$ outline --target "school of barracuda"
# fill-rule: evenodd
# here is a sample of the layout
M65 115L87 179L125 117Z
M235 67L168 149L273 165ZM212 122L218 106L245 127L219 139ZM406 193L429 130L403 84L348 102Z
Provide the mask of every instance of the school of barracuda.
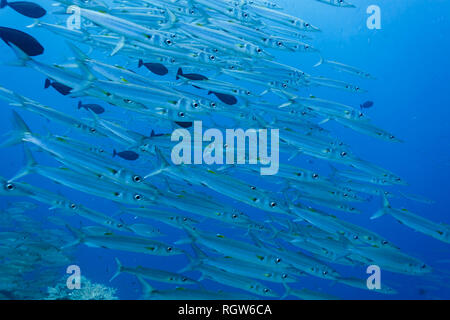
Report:
M2 298L35 297L40 283L31 283L23 289L22 274L38 270L42 280L57 266L68 265L77 245L93 246L92 254L108 249L166 257L185 255L187 263L177 272L162 270L148 260L147 266L134 267L119 259L112 281L123 273L135 275L142 286L142 298L147 299L259 299L264 298L339 299L315 288L301 288L302 278L313 277L346 285L357 290L367 290L366 279L349 276L353 267L379 266L382 270L419 277L431 277L432 267L405 252L381 235L346 221L345 216L359 213L369 196L380 199L381 207L371 218L390 216L411 229L450 244L450 225L431 221L405 209L391 207L390 199L397 197L426 202L425 198L387 190L391 186L403 186L407 183L390 171L360 157L322 124L330 120L352 130L395 144L402 141L371 122L362 109L307 94L308 89L320 87L357 93L365 91L357 85L326 77L311 75L274 59L277 51L300 56L309 52L320 57L319 49L311 45L321 28L301 18L291 16L275 3L263 0L151 0L81 1L53 0L53 15L60 23L47 23L42 14L29 14L40 8L37 4L28 11L11 3L11 15L20 13L36 19L23 32L41 28L67 40L73 56L58 64L45 62L31 53L39 45L15 41L14 36L6 41L17 59L9 65L28 68L46 78L45 85L70 98L77 98L78 107L69 112L67 106L46 106L19 92L0 86L0 96L3 108L11 106L14 129L2 141L2 148L22 144L26 162L20 172L1 178L1 196L28 198L34 202L12 202L1 214L1 237L0 294ZM189 129L197 119L206 127L224 128L227 121L241 128L280 128L280 153L288 157L307 156L330 164L333 169L328 175L281 162L278 174L261 178L257 169L249 165L221 167L170 164L170 131L181 127ZM112 212L100 212L60 194L24 182L29 174L38 175L45 179L95 197L97 203L114 202L119 210ZM316 70L332 68L358 78L376 80L371 74L346 64L321 58ZM39 234L40 225L26 215L38 204L62 215L48 215L48 221L58 227ZM61 131L39 133L24 120L31 112L61 126ZM80 9L81 29L68 28L66 20L74 10L72 4ZM145 134L134 130L137 121L152 129L156 126L167 129L165 134ZM79 215L87 225L79 228L63 221L69 215ZM36 152L56 160L59 165L49 166L37 163ZM346 8L355 7L346 1L316 0L325 4ZM203 285L204 278L225 285L219 292ZM159 222L166 225L178 236L166 237L156 226ZM384 282L379 294L396 294L399 289ZM273 182L273 187L250 184L248 177ZM128 62L122 66L108 62L116 55ZM158 290L158 283L173 284L173 289ZM348 273L337 272L335 266L346 266ZM98 101L94 104L83 104L80 100ZM345 212L338 219L332 211ZM281 290L272 289L270 283L277 284Z

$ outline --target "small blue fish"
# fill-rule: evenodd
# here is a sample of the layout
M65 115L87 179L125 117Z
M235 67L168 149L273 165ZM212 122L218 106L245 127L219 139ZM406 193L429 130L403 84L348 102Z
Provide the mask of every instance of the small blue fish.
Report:
M50 86L52 87L61 94L65 96L71 93L72 88L69 87L65 85L55 81L52 82L51 80L47 79L45 81L45 89L49 88Z
M177 125L183 128L189 128L193 126L193 123L191 122L175 122Z
M359 106L361 107L359 108L364 109L371 108L374 104L375 103L371 101L367 101L365 102Z
M130 161L134 161L138 159L140 155L133 151L127 151L117 152L114 148L113 153L113 157L118 156L123 159Z
M24 52L29 56L37 56L43 54L44 48L35 38L28 34L18 30L10 28L4 27L0 27L0 38L8 45L13 44Z
M80 100L78 103L78 109L79 109L83 108L87 110L91 110L96 114L101 114L105 112L105 109L99 105L97 104L83 104Z
M148 70L157 75L163 76L167 74L169 72L167 68L162 64L158 63L144 63L143 60L139 60L138 65L139 68L143 66L145 66Z
M197 81L207 80L209 79L205 76L198 74L193 73L185 74L183 73L182 68L179 68L177 73L176 80L179 80L181 76L190 80Z
M210 91L208 94L214 94L219 100L228 105L233 105L237 104L238 101L236 97L226 94L215 92Z
M46 15L46 10L37 4L32 2L22 1L9 2L6 0L1 0L0 5L0 9L4 8L4 7L8 6L17 12L27 17L33 18L36 19L40 18Z

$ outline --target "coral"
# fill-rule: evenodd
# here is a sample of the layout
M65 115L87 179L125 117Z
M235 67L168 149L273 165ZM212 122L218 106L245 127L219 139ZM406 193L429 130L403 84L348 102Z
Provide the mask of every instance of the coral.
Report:
M68 288L67 289L66 280L62 281L55 287L49 287L47 291L49 296L44 299L48 300L116 300L119 298L115 295L117 290L116 288L108 287L102 284L91 282L88 278L81 276L81 288L72 290Z

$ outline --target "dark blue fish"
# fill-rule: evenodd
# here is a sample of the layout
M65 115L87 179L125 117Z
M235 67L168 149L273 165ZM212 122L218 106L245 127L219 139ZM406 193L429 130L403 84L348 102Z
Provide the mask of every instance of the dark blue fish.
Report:
M177 81L180 77L181 76L190 80L197 81L208 80L208 78L207 77L200 74L191 73L187 74L184 74L181 67L180 69L179 67L176 78Z
M175 122L177 125L183 128L189 128L193 126L193 123L191 122Z
M127 151L117 152L114 148L113 153L113 157L117 156L121 157L121 158L126 160L133 161L137 160L139 158L139 154L133 151Z
M0 27L0 38L8 45L13 44L24 52L29 56L36 56L41 55L44 51L43 47L35 38L28 34L18 30L10 28L4 27Z
M162 64L158 63L144 63L143 60L139 60L138 67L141 68L139 67L145 66L148 70L157 75L163 76L167 74L169 72L167 68Z
M58 82L52 81L48 79L46 79L45 82L45 89L49 88L50 86L52 87L61 94L65 96L71 93L72 88Z
M214 94L219 100L228 105L233 105L237 104L238 101L237 98L231 95L220 93L210 91L208 94Z
M156 137L163 136L166 134L156 134L154 130L152 130L150 136L151 137Z
M91 110L96 114L101 114L105 112L105 109L99 105L97 104L82 104L82 103L80 100L78 103L78 109L79 109L83 108L87 110Z
M366 108L364 109L368 108L371 108L374 104L375 103L371 101L367 101L362 104L360 106L361 109Z
M46 10L37 4L33 3L34 2L21 1L9 2L6 0L1 0L0 5L0 9L4 8L4 7L8 6L17 12L27 17L33 18L37 19L42 17L46 14Z

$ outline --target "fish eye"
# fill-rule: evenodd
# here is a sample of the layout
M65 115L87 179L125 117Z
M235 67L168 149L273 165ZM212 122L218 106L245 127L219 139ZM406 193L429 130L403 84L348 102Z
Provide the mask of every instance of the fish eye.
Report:
M233 214L232 217L234 219L235 219L239 216L237 214Z
M256 51L257 53L261 53L263 51L259 48L257 48Z
M384 240L380 243L382 243L384 245L388 244L388 241Z
M183 220L184 222L188 220L187 219L186 217L183 217Z
M133 181L138 183L142 181L142 178L140 176L136 175L134 176L133 177Z
M192 105L194 108L198 108L199 106L200 105L196 102L193 102Z
M216 103L213 102L209 105L214 108L216 107Z
M309 27L311 25L309 23L305 23L304 25L305 27Z
M248 18L249 15L246 13L245 14L244 12L243 17Z
M341 155L343 157L344 157L348 154L345 152L341 152L340 156Z
M287 88L287 84L284 83L282 86L283 88Z
M272 207L272 208L277 206L277 203L275 202L270 202L270 207Z
M184 276L181 280L183 281L181 282L186 282L187 280L186 276L185 278Z
M268 288L264 288L263 291L264 293L268 293L270 290Z
M167 45L172 45L172 41L170 39L166 39L165 42Z
M396 138L392 135L388 137L391 139L395 139Z
M427 265L425 264L424 263L421 267L421 269L423 269L427 268Z
M97 132L96 131L96 129L94 128L90 128L90 132L93 133Z
M175 63L177 61L175 59L171 58L170 61L171 63Z
M210 60L214 61L216 58L214 55L212 55L208 58L210 58Z
M14 190L15 189L15 185L11 183L7 183L9 184L5 184L7 185L5 186L7 190Z
M183 117L184 117L185 114L183 112L179 112L178 115L178 116Z
M281 262L281 259L280 258L276 258L275 261L277 264Z
M134 199L140 201L138 200L142 200L142 196L138 194L135 194L134 197Z
M249 187L253 190L256 190L256 187L254 186Z
M167 252L171 252L173 250L172 247L167 247L166 251L167 249Z
M76 204L72 203L71 205L70 203L70 208L72 209L76 209L77 208Z
M316 179L320 176L318 174L314 173L312 176L313 179Z
M359 239L360 238L356 235L354 235L353 238L355 240Z
M246 91L246 95L250 96L251 94L251 92L250 91Z
M280 276L284 279L286 279L288 277L287 274L283 274Z
M323 275L327 275L328 274L328 270L327 272L326 270L322 272Z
M129 103L128 104L132 102L130 99L125 99L123 100L125 103Z

